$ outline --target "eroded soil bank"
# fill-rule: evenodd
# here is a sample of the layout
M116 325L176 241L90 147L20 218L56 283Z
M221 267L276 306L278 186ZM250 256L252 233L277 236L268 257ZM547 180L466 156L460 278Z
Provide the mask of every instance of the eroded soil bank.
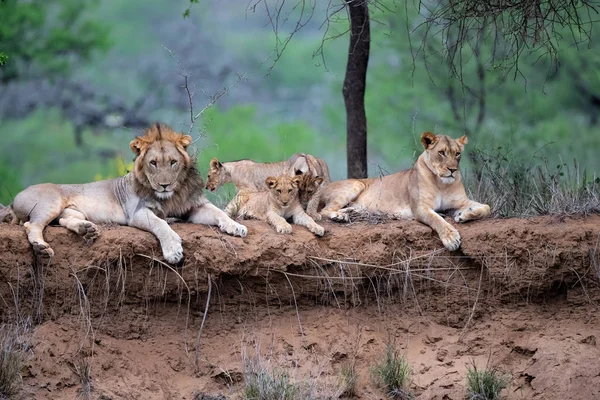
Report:
M412 390L422 399L463 399L466 366L474 361L481 367L489 361L512 377L507 398L574 399L600 397L600 352L595 344L600 328L598 316L600 260L600 215L581 218L492 219L458 226L464 242L460 251L447 252L431 229L414 221L390 221L380 224L324 224L329 233L318 239L301 227L294 227L294 235L278 235L264 223L247 220L248 238L232 238L213 228L176 223L173 227L183 238L186 261L181 270L162 264L158 243L152 235L129 227L104 226L100 238L91 245L61 227L48 227L45 234L56 255L49 266L34 262L22 227L0 225L0 290L3 321L29 316L44 322L30 329L31 347L24 374L22 398L75 399L82 387L79 371L85 363L91 367L92 398L191 399L198 393L239 399L242 389L243 359L259 351L269 364L282 369L326 398L338 396L342 364L355 362L358 373L358 399L384 398L384 393L371 381L369 369L380 359L387 343L393 342L406 354L413 371ZM196 340L210 289L210 303L199 346L199 372L195 371Z

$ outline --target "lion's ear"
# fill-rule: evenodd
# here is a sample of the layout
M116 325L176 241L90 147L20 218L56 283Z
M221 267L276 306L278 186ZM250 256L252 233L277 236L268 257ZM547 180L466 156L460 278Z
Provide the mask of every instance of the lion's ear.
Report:
M459 145L464 147L468 142L468 139L466 135L463 135L463 136L457 139L456 140L456 141Z
M267 177L265 181L266 186L269 188L274 188L277 184L277 179L273 177Z
M217 170L221 168L222 166L222 165L218 160L216 157L213 157L210 162L210 168L213 169Z
M424 148L427 149L433 145L438 141L438 139L434 133L430 132L424 132L421 137L421 142Z
M192 143L193 139L190 135L181 135L181 136L178 141L179 144L185 149Z
M130 147L133 152L137 155L139 155L146 144L146 142L142 140L138 137L135 138L135 139L130 142Z
M323 183L324 179L322 177L318 177L313 181L317 184L315 185L321 185Z
M296 188L300 185L301 181L301 177L299 176L297 176L293 178L291 182L293 187Z

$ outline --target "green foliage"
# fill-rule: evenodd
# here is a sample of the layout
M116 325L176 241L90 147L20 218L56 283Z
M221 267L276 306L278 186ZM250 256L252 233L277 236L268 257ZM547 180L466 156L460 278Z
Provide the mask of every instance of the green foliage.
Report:
M501 391L507 387L509 383L509 377L500 374L498 370L494 368L487 368L483 370L478 370L476 364L473 362L471 367L467 369L466 386L467 396L469 400L499 400L501 397Z
M372 368L371 373L373 378L377 384L386 390L389 397L402 400L412 399L413 396L408 387L410 383L412 371L404 356L402 356L392 343L388 343L386 347L386 352L384 357L381 362Z
M43 0L22 1L14 0L7 0L0 3L0 46L11 58L11 62L3 68L0 78L5 82L18 78L26 68L28 73L35 72L47 75L67 72L75 60L88 60L95 50L105 50L109 47L108 30L100 23L86 17L84 12L94 5L95 0L66 0L59 2L50 2Z
M0 66L3 66L5 64L9 57L5 54L2 52L0 52Z

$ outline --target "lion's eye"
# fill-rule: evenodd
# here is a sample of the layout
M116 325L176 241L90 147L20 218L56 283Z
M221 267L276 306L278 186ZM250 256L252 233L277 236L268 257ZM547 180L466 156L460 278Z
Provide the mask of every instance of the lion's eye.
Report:
M444 157L445 155L445 151L440 151L438 152L440 156Z
M288 189L288 193L291 193L292 191L292 189Z
M277 192L280 193L281 193L281 189L277 189Z
M171 160L170 164L172 165L170 166L173 166L177 164L177 161L175 160Z
M308 194L313 194L313 191L312 190L308 190Z
M157 162L154 160L152 160L151 159L150 164L155 167L157 166Z
M456 158L460 158L461 154L462 153L458 152L456 154Z

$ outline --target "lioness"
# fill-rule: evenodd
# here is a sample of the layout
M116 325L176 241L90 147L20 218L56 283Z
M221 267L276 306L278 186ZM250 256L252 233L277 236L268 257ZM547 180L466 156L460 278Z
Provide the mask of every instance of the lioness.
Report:
M300 203L298 195L298 188L301 178L282 175L276 178L274 177L267 177L264 183L269 190L256 192L249 189L242 189L228 205L225 211L230 216L237 214L238 217L248 217L263 220L273 225L278 233L292 233L292 227L285 219L292 218L294 224L305 226L313 233L319 236L324 235L324 228L316 223L312 218L305 213Z
M398 219L414 218L433 228L438 234L445 247L450 250L457 250L460 245L460 233L439 215L436 211L452 211L455 222L462 222L482 218L490 214L490 206L467 199L459 168L461 154L467 142L467 136L454 139L444 135L436 135L430 132L424 132L421 137L421 142L425 150L419 157L413 168L378 178L342 180L330 183L320 191L318 200L322 215L335 220L349 220L344 208L350 204L352 208L363 209L382 212Z
M247 189L258 191L264 190L264 182L267 177L283 175L294 176L308 173L314 176L321 176L326 182L330 181L328 166L325 161L308 154L296 153L289 159L284 161L271 163L258 163L251 160L241 160L221 163L217 158L212 158L210 162L206 185L206 190L215 191L226 183L231 182L235 185L238 190Z
M51 257L55 254L41 233L52 220L89 240L97 239L99 232L95 223L115 223L136 227L153 233L160 242L164 259L171 264L183 260L183 251L179 235L169 227L164 218L175 217L201 224L216 225L223 231L229 234L246 237L247 228L231 219L222 211L210 203L203 194L203 183L195 162L185 151L192 141L191 136L175 132L168 126L156 123L130 143L130 147L135 154L134 171L115 179L83 184L60 185L47 183L32 186L17 194L12 205L12 212L17 222L23 222L28 238L36 254L42 257Z

